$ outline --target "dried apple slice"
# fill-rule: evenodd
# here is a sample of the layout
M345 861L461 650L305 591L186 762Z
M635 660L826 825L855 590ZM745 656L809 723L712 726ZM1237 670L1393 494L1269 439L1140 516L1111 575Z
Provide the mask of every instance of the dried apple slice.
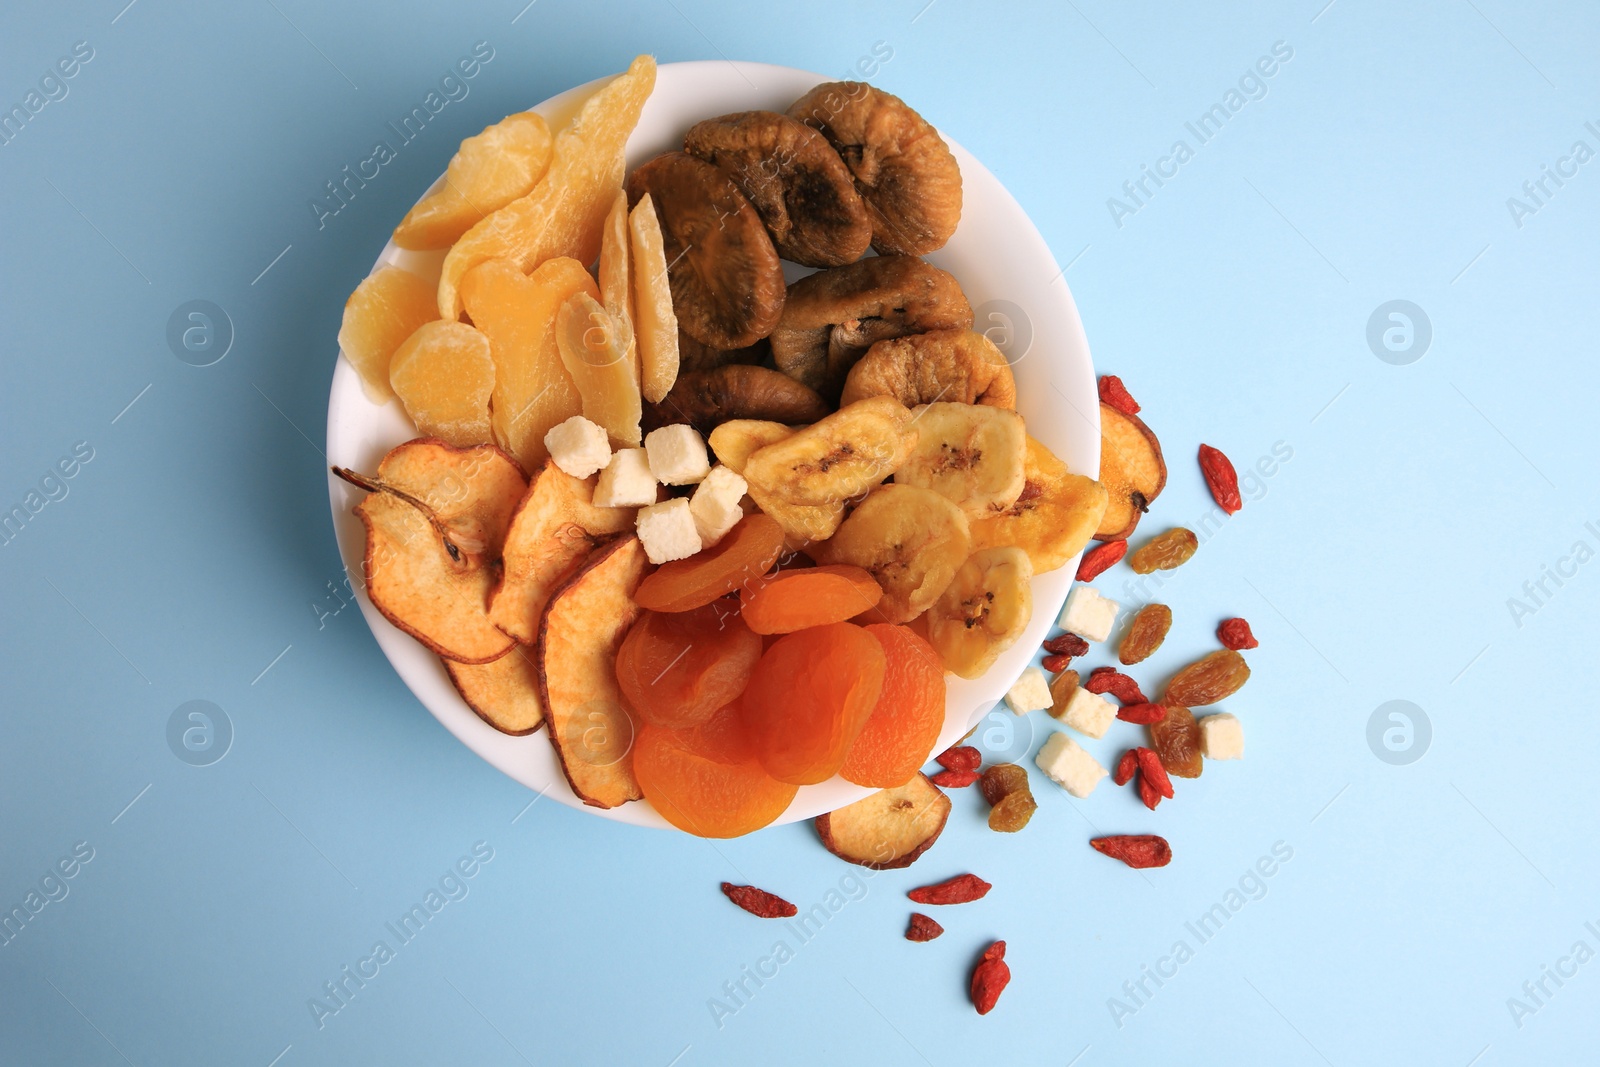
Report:
M919 772L903 785L879 791L859 801L818 817L815 822L824 847L841 859L876 870L900 869L909 866L935 842L944 828L951 806L950 798Z
M472 665L490 662L508 652L515 641L491 623L486 609L507 527L528 485L517 463L492 444L460 449L437 440L424 438L402 444L384 456L374 479L343 468L332 468L342 478L370 493L353 509L366 527L364 568L368 598L384 617L443 657Z
M628 215L632 270L634 326L641 367L641 388L644 400L659 403L673 387L679 372L678 325L672 302L663 236L651 197L647 192Z
M1026 551L1036 574L1056 569L1083 549L1099 522L1106 506L1107 490L1092 478L1072 473L1066 464L1030 435L1026 441L1024 489L1012 505L971 521L973 550L1013 545Z
M637 447L641 441L642 404L637 370L628 355L633 343L624 326L588 293L577 292L562 304L556 319L556 337L562 361L581 395L584 417L606 429L609 435L622 445Z
M1094 535L1095 540L1106 541L1125 539L1133 533L1143 515L1165 486L1167 471L1159 441L1147 425L1135 415L1126 414L1102 402L1100 406L1102 436L1100 481L1108 493L1107 506Z
M544 118L534 111L510 115L476 135L463 140L448 166L443 185L414 206L394 231L394 241L399 247L412 250L446 249L487 214L528 193L549 166L553 148L551 132Z
M543 705L539 695L536 663L530 651L514 647L511 652L486 664L476 665L461 664L447 659L442 661L456 689L471 709L496 730L512 735L528 735L544 724Z
M651 568L641 542L631 535L600 547L553 592L541 623L535 653L540 675L540 693L549 723L551 741L572 790L587 805L609 809L643 796L632 766L633 720L623 703L615 675L615 660L621 641L642 610L633 601L632 594Z
M533 645L552 589L598 545L603 537L633 528L636 509L600 507L591 504L596 478L576 479L548 461L538 471L511 520L504 540L502 577L489 597L489 619L524 645Z

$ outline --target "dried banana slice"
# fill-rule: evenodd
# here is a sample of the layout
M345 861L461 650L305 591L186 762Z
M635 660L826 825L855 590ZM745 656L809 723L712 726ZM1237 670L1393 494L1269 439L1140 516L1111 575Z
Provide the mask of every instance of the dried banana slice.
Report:
M825 540L834 534L843 519L844 505L842 501L826 505L812 506L787 503L747 480L747 490L752 501L781 527L794 548L798 543ZM722 423L711 432L708 441L719 462L742 475L749 459L756 451L793 435L796 431L783 424L766 420L736 419Z
M835 504L860 495L894 474L915 446L918 436L908 409L890 397L875 397L846 407L749 456L744 473L748 483L785 502L811 506Z
M917 444L893 477L895 482L932 489L951 499L971 518L981 518L1012 506L1024 488L1027 435L1023 418L1012 411L984 405L940 402L920 406L912 410L912 423L918 432Z
M885 592L873 615L893 624L912 620L936 601L969 554L970 539L967 518L956 505L934 491L913 486L888 484L875 490L845 519L824 549L825 562L851 564L869 570Z
M1025 462L1026 485L1012 505L971 523L974 548L1013 546L1024 549L1030 557L1035 574L1059 568L1081 551L1100 523L1107 501L1107 492L1100 483L1088 477L1071 473L1065 463L1032 437L1028 435Z
M1026 627L1032 615L1031 581L1034 569L1026 552L1017 547L999 547L976 550L967 559L927 614L928 639L939 652L947 669L968 680L978 677L988 670L1002 651L1014 644Z

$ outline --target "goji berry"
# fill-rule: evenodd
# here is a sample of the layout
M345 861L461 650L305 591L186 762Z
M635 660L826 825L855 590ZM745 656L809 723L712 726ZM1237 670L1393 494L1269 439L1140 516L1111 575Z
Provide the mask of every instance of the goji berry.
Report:
M972 874L968 873L956 876L943 882L914 889L908 892L908 897L916 903L930 905L944 905L965 903L981 899L992 887L990 883Z
M1103 854L1121 861L1133 868L1165 867L1171 860L1172 855L1169 843L1162 837L1155 835L1112 835L1091 840L1091 846Z
M1124 785L1133 778L1138 769L1138 758L1136 749L1129 749L1123 754L1118 763L1113 774L1113 781L1115 785L1120 786Z
M936 921L923 913L912 913L905 936L907 940L915 942L923 942L930 941L938 937L944 932L944 928Z
M1052 674L1058 674L1068 669L1073 657L1066 654L1054 654L1045 656L1041 661L1041 665L1044 670Z
M953 770L976 770L981 764L982 758L980 752L973 746L954 746L935 757L936 762L946 769Z
M1236 617L1222 621L1217 630L1218 640L1224 647L1235 651L1258 648L1260 644L1253 635L1249 624L1245 619Z
M1171 799L1174 795L1173 787L1168 774L1155 751L1145 746L1134 749L1136 755L1140 772L1144 780L1149 781L1163 798Z
M1145 776L1141 774L1138 779L1138 790L1141 800L1147 808L1153 811L1157 808L1162 798L1159 789Z
M1103 542L1085 553L1081 559L1076 575L1076 580L1083 582L1091 581L1123 558L1128 550L1128 544L1126 539Z
M1075 634L1069 632L1047 640L1043 642L1042 647L1045 652L1073 657L1086 655L1090 649L1087 641Z
M735 904L753 915L764 918L793 917L798 913L795 906L782 898L753 886L740 886L727 882L721 882L721 891Z
M1010 967L1004 961L1006 943L1002 940L993 943L984 953L974 971L971 979L970 992L974 1006L980 1015L986 1014L993 1009L1011 977Z
M1092 693L1101 694L1110 693L1124 704L1143 704L1149 702L1136 682L1130 677L1108 666L1093 669L1087 681L1083 683L1085 689Z
M978 771L972 770L947 769L930 776L930 781L941 788L963 788L971 785L981 777Z
M1147 703L1126 705L1118 710L1117 718L1123 721L1141 725L1147 725L1161 721L1166 715L1166 708L1159 704Z
M1242 506L1237 475L1231 462L1219 449L1201 443L1198 456L1202 471L1211 493L1217 504L1229 515L1238 512Z
M1099 379L1098 387L1100 400L1126 415L1136 415L1141 411L1141 407L1128 392L1119 377L1112 375L1103 375Z

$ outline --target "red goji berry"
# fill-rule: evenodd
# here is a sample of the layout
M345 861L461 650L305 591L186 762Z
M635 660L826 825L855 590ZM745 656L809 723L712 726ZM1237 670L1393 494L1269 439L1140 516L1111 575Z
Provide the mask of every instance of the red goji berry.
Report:
M1102 543L1085 553L1081 559L1076 575L1076 580L1083 582L1091 581L1124 557L1128 549L1126 538Z
M1260 644L1254 636L1249 624L1245 619L1236 617L1222 621L1217 630L1218 640L1224 647L1235 651L1258 648Z
M972 874L968 873L956 876L943 882L910 890L907 895L914 902L927 905L942 905L966 903L980 899L992 888L990 883Z
M1124 704L1143 704L1149 702L1136 682L1130 677L1109 666L1094 668L1084 686L1089 692L1099 694L1110 693Z
M1069 668L1073 657L1065 654L1046 655L1041 661L1042 668L1047 672L1053 674L1059 674Z
M1231 462L1220 450L1205 444L1201 444L1198 457L1203 474L1212 495L1218 505L1229 514L1237 513L1242 507L1237 475Z
M1147 725L1162 721L1166 715L1166 708L1162 705L1150 703L1141 703L1122 706L1117 713L1117 718L1123 721L1141 725Z
M930 941L940 936L944 931L942 925L925 914L913 912L905 936L907 940L915 942L923 942Z
M1138 769L1137 751L1129 748L1120 759L1113 774L1113 781L1115 785L1120 786L1124 785L1131 780Z
M1146 747L1140 747L1135 750L1140 772L1144 780L1148 781L1163 798L1170 799L1174 796L1173 787L1167 772L1156 752Z
M934 758L944 768L951 770L966 771L976 770L980 767L982 759L980 752L973 746L954 746Z
M1119 377L1112 375L1104 375L1099 378L1098 387L1100 400L1126 415L1136 415L1141 411L1141 407L1128 392Z
M1091 840L1091 846L1103 854L1121 861L1133 868L1165 867L1171 860L1172 855L1169 843L1162 837L1155 835L1112 835Z
M980 773L975 770L947 769L930 776L930 782L942 788L963 788L971 785L981 777Z
M1153 811L1157 808L1162 798L1160 791L1145 775L1141 774L1138 779L1138 790L1141 800L1147 808Z
M994 1008L1001 994L1011 979L1010 967L1004 961L1006 943L1002 940L995 942L985 951L973 973L970 986L971 999L979 1015L986 1014Z
M795 906L782 898L753 886L740 886L727 882L721 882L721 891L735 904L753 915L764 918L793 917L798 913Z
M1042 647L1045 652L1073 657L1086 655L1090 649L1087 641L1075 634L1069 632L1047 640L1043 642Z

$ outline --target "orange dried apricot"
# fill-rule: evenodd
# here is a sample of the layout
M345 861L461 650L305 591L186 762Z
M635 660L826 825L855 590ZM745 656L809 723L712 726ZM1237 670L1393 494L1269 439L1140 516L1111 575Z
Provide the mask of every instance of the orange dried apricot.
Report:
M845 621L875 606L882 596L882 590L869 571L852 565L838 564L786 570L750 583L741 592L741 613L749 628L759 634L787 633L813 626Z
M624 696L641 721L671 729L701 724L741 694L762 652L762 640L749 630L736 614L719 611L715 604L677 613L643 612L624 637L616 657L616 678Z
M884 649L886 665L879 697L859 736L850 748L839 773L854 784L878 788L894 788L913 778L938 738L945 717L946 681L942 659L929 642L904 625L874 624L864 628Z
M664 563L640 584L632 597L639 606L655 612L681 612L704 606L764 575L784 549L784 535L777 523L765 515L753 514L741 520L713 547L686 559Z
M697 755L725 764L746 764L758 762L750 741L739 702L735 700L719 709L704 722L696 726L680 728L674 731L682 746Z
M684 733L646 724L641 727L632 753L634 771L644 796L669 823L694 835L712 838L730 838L751 832L772 822L787 808L797 792L797 786L776 781L755 762L723 762L696 751Z
M841 622L801 630L778 638L762 655L740 702L750 739L763 766L775 779L796 784L820 783L837 773L878 702L886 669L886 654L878 639L859 626Z

